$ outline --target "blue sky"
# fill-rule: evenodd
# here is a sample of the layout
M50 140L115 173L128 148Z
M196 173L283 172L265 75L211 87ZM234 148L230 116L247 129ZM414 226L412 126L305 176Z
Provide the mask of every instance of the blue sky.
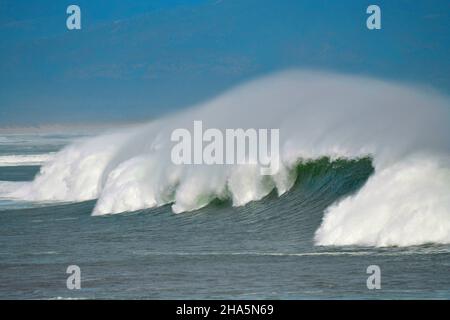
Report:
M335 0L274 1L264 0L159 1L139 0L74 0L70 1L48 0L0 0L0 126L81 122L133 121L154 117L204 100L232 86L257 76L292 67L326 70L365 75L432 86L445 93L450 92L450 21L449 16L450 2L446 0L381 1ZM371 31L366 28L366 7L371 4L380 5L382 12L382 30ZM70 31L66 28L66 7L71 4L80 5L82 14L82 30Z

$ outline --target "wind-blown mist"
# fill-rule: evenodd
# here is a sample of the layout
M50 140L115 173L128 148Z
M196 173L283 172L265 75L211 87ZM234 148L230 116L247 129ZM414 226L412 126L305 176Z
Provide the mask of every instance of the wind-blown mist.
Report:
M429 243L450 243L450 106L448 98L416 88L365 78L311 72L289 71L253 81L238 87L212 100L179 113L132 129L120 130L72 144L54 156L53 160L44 165L34 181L10 192L11 197L36 201L81 201L98 198L93 214L98 215L131 211L169 204L176 213L198 209L209 204L214 199L230 199L235 206L241 206L264 197L274 190L280 195L288 191L295 183L298 163L323 157L351 159L368 156L372 157L375 172L358 192L334 204L326 210L321 227L316 231L315 242L320 245L372 245L376 246L397 245L402 246ZM216 128L280 128L281 170L274 176L261 176L258 165L173 165L170 156L171 147L170 134L176 128L192 128L193 120L202 120L205 127Z

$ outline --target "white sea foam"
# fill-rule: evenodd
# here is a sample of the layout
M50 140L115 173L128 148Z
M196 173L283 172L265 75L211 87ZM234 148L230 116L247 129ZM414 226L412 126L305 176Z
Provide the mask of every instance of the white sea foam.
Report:
M45 154L38 154L16 155L0 155L0 167L13 166L22 166L41 165L49 161L54 157L55 153L47 153Z
M419 157L405 160L381 170L370 179L357 194L331 206L326 212L321 226L316 232L315 239L317 244L324 245L349 245L356 244L363 245L390 246L394 245L401 246L418 245L426 243L450 243L450 162L429 157L424 158Z
M97 215L142 209L171 203L175 213L202 208L215 198L230 198L236 207L263 198L275 188L280 195L292 187L296 177L293 168L299 159L314 159L324 156L335 158L353 158L370 155L374 158L375 173L359 193L329 208L316 235L316 243L326 245L406 245L430 242L448 243L450 232L449 176L450 132L449 99L432 91L365 78L310 72L290 71L257 80L236 88L204 104L148 124L89 139L65 148L43 167L41 173L32 183L13 192L12 196L30 200L52 200L77 201L99 198L93 214ZM235 165L219 166L197 165L175 166L170 159L170 134L174 128L191 128L194 120L202 120L205 126L217 128L280 128L281 170L274 176L261 176L257 165Z
M9 199L14 198L12 194L18 190L19 190L28 186L30 184L26 182L24 182L0 181L0 199Z

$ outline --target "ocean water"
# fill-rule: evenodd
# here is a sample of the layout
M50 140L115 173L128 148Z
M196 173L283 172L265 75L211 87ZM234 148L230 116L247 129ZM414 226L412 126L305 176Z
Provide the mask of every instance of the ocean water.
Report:
M0 299L89 299L93 298L134 299L417 299L450 299L450 102L437 93L371 79L300 72L288 72L257 80L234 89L210 101L182 112L146 123L80 135L76 132L0 133ZM258 165L177 166L170 161L170 133L176 128L191 128L194 120L201 120L209 128L280 128L280 169L275 175L261 176ZM81 290L69 290L66 285L69 265L77 265L81 271ZM381 271L381 288L373 290L367 288L367 267L377 265Z
M370 158L353 161L332 161L325 158L299 167L298 181L290 191L280 197L270 194L261 201L252 202L242 207L234 207L227 201L216 201L201 209L189 213L174 214L169 205L151 209L113 215L91 216L96 200L77 203L33 203L0 199L0 299L112 298L118 299L330 299L450 298L450 246L430 244L420 246L379 248L355 246L318 246L313 243L314 234L321 222L324 210L336 200L356 192L374 172ZM0 181L31 181L39 170L39 166L19 166L0 167ZM81 290L69 290L66 286L66 270L69 265L78 265L81 270ZM381 290L369 290L366 285L368 265L378 265L381 269Z

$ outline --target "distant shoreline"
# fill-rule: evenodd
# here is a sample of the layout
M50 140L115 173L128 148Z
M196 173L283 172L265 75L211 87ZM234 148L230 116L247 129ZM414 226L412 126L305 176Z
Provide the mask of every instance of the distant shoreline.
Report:
M141 124L146 123L151 121L151 119L147 119L140 121L120 121L114 122L114 121L102 123L56 123L52 124L26 125L20 125L0 126L0 134L30 134L37 133L35 134L56 133L66 132L83 133L89 133L106 130L120 128L124 128Z

